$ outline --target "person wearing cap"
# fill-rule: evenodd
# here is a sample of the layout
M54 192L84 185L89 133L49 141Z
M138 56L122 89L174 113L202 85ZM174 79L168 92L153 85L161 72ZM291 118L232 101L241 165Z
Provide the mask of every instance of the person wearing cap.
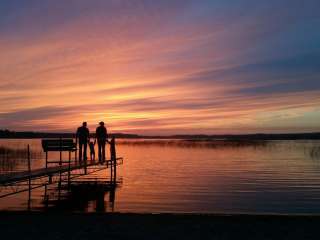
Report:
M104 162L106 158L105 153L105 146L108 138L107 131L106 127L104 126L104 122L100 122L99 125L96 130L96 138L98 145L98 154L99 162Z
M82 161L82 159L87 160L87 145L89 137L89 130L87 127L87 122L83 122L81 128L80 126L77 130L76 137L76 141L79 142L79 161Z

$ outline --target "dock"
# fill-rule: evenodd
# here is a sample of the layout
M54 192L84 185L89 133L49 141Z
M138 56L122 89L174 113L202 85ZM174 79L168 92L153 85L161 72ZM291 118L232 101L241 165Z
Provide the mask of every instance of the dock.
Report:
M36 169L31 171L24 171L14 172L7 174L1 174L0 177L0 185L8 185L14 183L16 183L29 180L31 177L32 181L34 179L45 177L51 177L56 174L60 174L76 170L88 168L95 166L97 166L103 168L108 168L112 166L117 166L123 164L123 158L118 158L114 161L115 160L106 160L105 162L101 163L97 162L93 162L86 164L82 164L76 163L69 165L56 166L52 167Z
M61 187L62 183L66 183L67 188L71 188L73 182L78 185L80 182L86 185L92 183L92 181L81 180L76 181L76 179L110 168L110 174L108 174L108 181L103 181L100 179L95 179L95 183L99 182L100 185L108 185L107 188L115 188L117 185L117 166L122 165L123 163L123 157L116 157L115 139L112 139L110 149L110 158L103 161L94 160L87 160L87 159L80 161L77 157L77 146L72 139L61 139L46 139L42 140L42 144L45 154L45 162L43 168L31 169L30 147L28 144L28 168L27 170L8 173L0 174L0 198L1 198L26 191L29 191L29 200L30 202L31 190L42 187L45 187L47 192L47 186L54 184L58 184L59 188ZM60 158L49 161L48 154L49 151L53 151L60 152ZM62 152L69 152L69 158L66 160L62 159ZM71 154L72 152L76 153L74 159L71 159ZM86 179L90 179L90 177L86 177Z

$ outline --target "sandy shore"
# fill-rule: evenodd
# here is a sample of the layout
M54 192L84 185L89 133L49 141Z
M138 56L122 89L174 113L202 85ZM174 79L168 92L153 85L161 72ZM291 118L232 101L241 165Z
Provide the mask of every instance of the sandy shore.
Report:
M172 214L121 214L117 213L109 214L103 214L37 213L3 212L0 215L0 233L1 239L101 239L258 239L320 239L320 216L274 216L240 215L204 215Z

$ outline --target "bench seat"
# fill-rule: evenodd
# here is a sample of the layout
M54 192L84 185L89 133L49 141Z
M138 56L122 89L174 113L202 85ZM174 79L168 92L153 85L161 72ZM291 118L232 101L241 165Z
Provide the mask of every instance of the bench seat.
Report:
M74 139L43 139L42 142L42 147L44 152L53 151L75 151L77 150L76 145L76 143L72 140Z

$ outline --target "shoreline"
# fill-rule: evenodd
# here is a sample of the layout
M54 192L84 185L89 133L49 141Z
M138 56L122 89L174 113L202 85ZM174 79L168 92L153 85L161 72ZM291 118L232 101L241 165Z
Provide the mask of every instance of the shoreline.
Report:
M152 135L148 135L116 132L110 133L110 137L113 136L118 139L137 139L135 140L144 139L177 139L186 140L190 139L199 140L218 140L222 139L227 140L238 140L236 141L245 140L320 140L320 131L307 131L305 132L289 132L269 133L265 132L247 133L238 133L230 134L232 133L218 134L186 134ZM0 139L31 139L54 138L75 138L75 132L47 132L25 131L12 131L8 130L0 129ZM96 135L92 134L89 136L93 137Z
M7 236L13 239L19 238L26 239L87 239L92 238L129 239L318 239L319 231L320 215L282 215L275 214L271 215L233 214L189 214L161 213L157 214L139 213L81 213L47 212L19 212L5 211L0 213L0 229L3 236Z
M161 217L178 218L182 217L191 218L233 218L254 219L252 218L261 219L261 218L268 219L307 219L311 218L320 220L320 214L292 213L294 214L288 213L199 213L185 212L181 213L177 212L129 212L75 212L59 210L57 211L46 210L48 211L36 210L26 211L14 210L0 210L0 218L8 216L15 216L19 217L28 216L30 217L37 216L41 217L46 216L50 217L61 216L83 216L94 217L101 216L105 217L122 216L138 217L147 216Z

